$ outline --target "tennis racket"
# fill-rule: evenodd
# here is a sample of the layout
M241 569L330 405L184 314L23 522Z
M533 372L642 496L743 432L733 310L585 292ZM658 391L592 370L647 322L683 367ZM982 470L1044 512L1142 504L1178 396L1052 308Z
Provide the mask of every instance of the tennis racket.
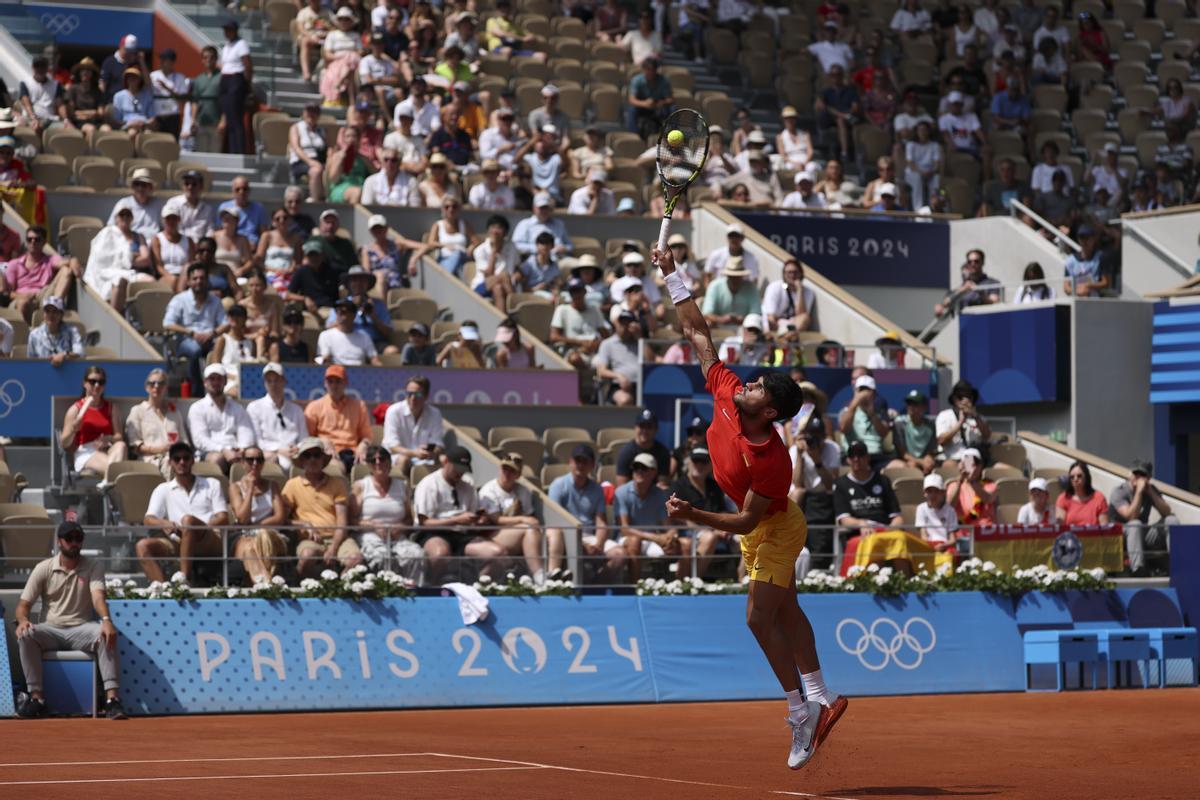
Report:
M658 141L656 162L665 197L665 206L658 244L660 251L665 250L668 237L671 216L678 200L700 174L708 156L709 136L707 123L697 111L690 109L678 109L668 116L661 128Z

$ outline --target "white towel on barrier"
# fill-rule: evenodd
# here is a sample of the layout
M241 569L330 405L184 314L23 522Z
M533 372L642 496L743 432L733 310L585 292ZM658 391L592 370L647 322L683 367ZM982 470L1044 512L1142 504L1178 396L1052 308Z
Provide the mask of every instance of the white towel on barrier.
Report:
M443 589L453 592L457 598L464 625L469 625L485 620L489 614L488 601L479 591L472 586L461 582L452 582L443 585Z

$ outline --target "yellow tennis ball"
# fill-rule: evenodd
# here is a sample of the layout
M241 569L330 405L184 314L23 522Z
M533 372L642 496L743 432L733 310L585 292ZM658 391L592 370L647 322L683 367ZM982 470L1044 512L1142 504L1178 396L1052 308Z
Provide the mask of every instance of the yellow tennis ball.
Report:
M673 147L679 147L684 143L685 137L683 132L677 129L669 132L666 138L669 145Z

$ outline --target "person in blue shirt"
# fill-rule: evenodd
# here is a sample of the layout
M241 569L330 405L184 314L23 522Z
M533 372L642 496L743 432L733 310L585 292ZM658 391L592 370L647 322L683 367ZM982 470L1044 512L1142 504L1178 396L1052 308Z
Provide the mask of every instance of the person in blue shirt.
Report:
M1027 133L1032 113L1031 105L1020 80L1010 79L1007 83L1005 92L997 93L991 103L992 124L995 131L1014 130L1023 135Z
M681 536L667 515L666 503L669 498L668 492L657 485L658 462L651 453L639 453L633 460L633 480L617 488L614 497L614 516L619 527L620 537L619 543L624 549L630 565L631 580L636 582L639 576L640 557L676 559L680 557L691 560L692 540Z
M188 290L175 295L168 304L163 319L163 330L177 335L176 353L188 359L192 386L198 391L203 385L203 371L207 354L212 350L217 337L230 327L221 301L210 291L207 265L197 261L187 268L187 282Z
M561 271L554 253L555 236L546 230L536 237L535 252L520 265L522 289L526 292L538 293L552 300L556 300L561 278Z
M522 256L529 256L535 253L537 236L543 232L548 232L554 236L555 243L553 249L556 257L573 251L573 245L563 220L553 217L554 201L548 192L539 192L534 196L533 205L534 215L518 222L512 234L512 242Z
M236 207L241 213L238 225L237 232L248 239L252 247L256 248L262 233L267 227L268 215L262 204L250 199L250 183L248 178L244 176L238 176L230 183L235 198L224 202L218 207L218 214L225 208Z
M570 461L570 472L554 480L548 490L550 500L568 511L580 524L581 550L585 558L606 558L602 572L612 578L620 577L625 561L625 551L616 542L607 524L605 491L592 477L596 462L596 453L590 445L581 443L572 450ZM564 532L562 528L547 528L546 535L549 551L547 576L551 579L570 580L572 574L563 568Z
M1098 237L1095 230L1089 225L1084 224L1079 228L1076 236L1081 248L1081 252L1069 254L1064 263L1064 292L1068 295L1083 296L1097 296L1109 287L1109 278L1101 271L1101 255L1098 249Z
M627 129L644 137L657 136L661 123L672 111L675 100L672 87L668 78L659 72L659 59L654 56L649 56L642 61L640 73L634 76L630 83L628 92Z
M115 122L132 135L154 128L154 96L147 86L142 71L135 67L129 67L123 74L124 88L113 97L112 114Z
M384 300L368 294L376 283L376 276L357 264L345 273L343 281L347 289L347 296L357 307L353 329L366 333L373 341L378 352L384 354L399 353L400 349L391 341L393 331L390 313ZM326 328L334 328L338 322L337 310L333 308L328 316Z
M84 345L78 329L72 325L63 325L64 311L63 298L56 296L47 296L43 304L44 322L29 332L27 357L31 359L48 359L54 367L60 366L69 358L83 358L85 354Z

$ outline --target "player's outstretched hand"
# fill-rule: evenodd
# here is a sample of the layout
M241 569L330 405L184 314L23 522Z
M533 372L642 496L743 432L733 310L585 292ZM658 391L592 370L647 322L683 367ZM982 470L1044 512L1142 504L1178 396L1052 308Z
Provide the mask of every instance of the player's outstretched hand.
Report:
M655 243L652 248L652 263L656 264L664 276L675 271L675 265L672 252L669 247L661 251Z
M690 503L677 497L677 495L673 494L668 500L666 506L668 516L679 519L689 520L693 506Z

